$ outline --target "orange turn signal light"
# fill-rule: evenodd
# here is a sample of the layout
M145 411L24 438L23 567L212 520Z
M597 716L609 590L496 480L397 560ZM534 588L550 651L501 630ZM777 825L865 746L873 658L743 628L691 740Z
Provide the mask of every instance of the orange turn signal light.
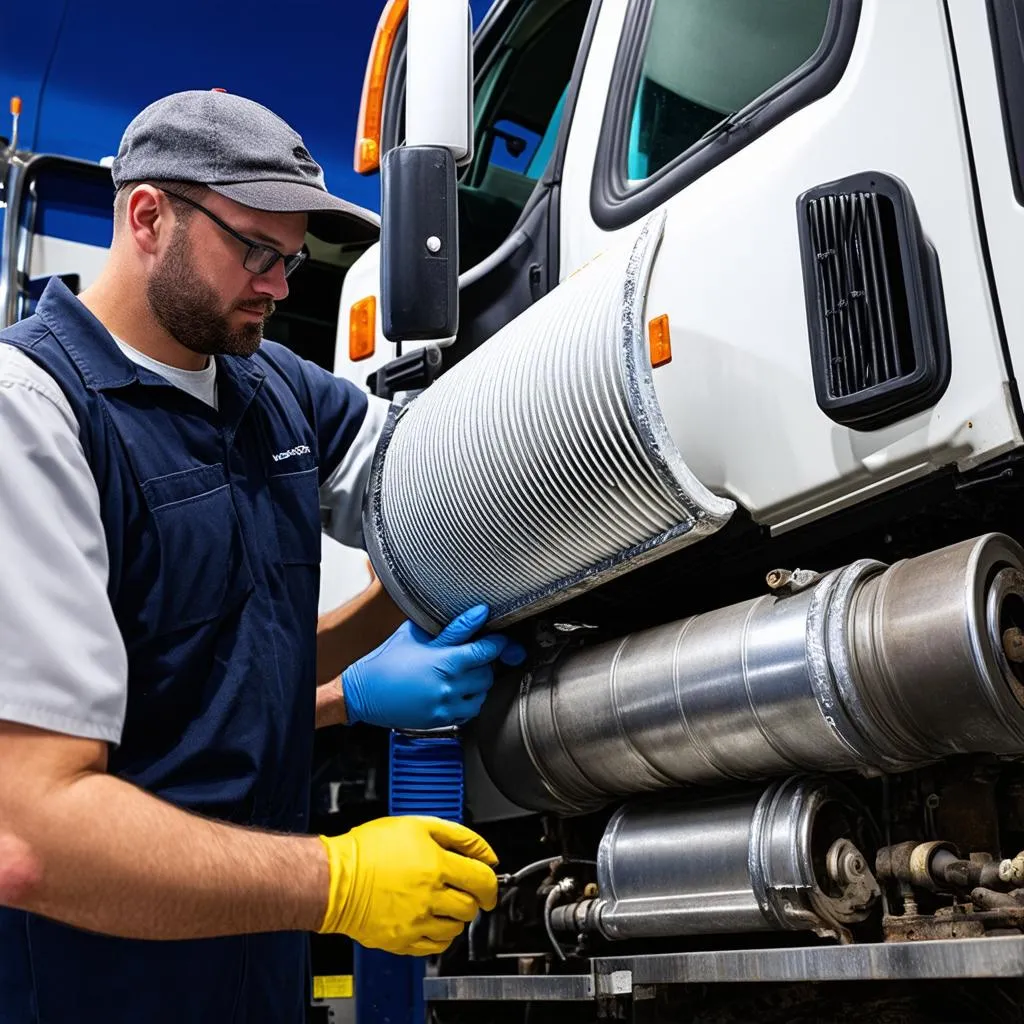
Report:
M667 314L663 314L649 321L648 328L651 365L655 368L670 362L672 357L669 318Z
M375 349L376 299L373 295L356 301L350 309L349 330L349 357L351 361L357 361L373 356Z
M354 159L354 171L364 175L373 173L379 169L381 155L380 150L385 88L393 46L399 29L407 13L408 0L388 0L378 21L365 73L357 125Z

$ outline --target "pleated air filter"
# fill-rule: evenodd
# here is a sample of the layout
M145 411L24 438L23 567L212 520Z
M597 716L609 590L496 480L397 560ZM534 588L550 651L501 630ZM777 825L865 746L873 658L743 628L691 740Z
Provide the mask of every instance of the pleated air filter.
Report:
M435 632L457 614L481 600L490 604L492 626L520 620L718 529L736 506L710 493L689 470L668 433L654 388L644 320L647 283L664 224L663 213L650 218L630 250L600 256L518 317L393 416L376 454L364 524L372 564L394 599L415 622Z

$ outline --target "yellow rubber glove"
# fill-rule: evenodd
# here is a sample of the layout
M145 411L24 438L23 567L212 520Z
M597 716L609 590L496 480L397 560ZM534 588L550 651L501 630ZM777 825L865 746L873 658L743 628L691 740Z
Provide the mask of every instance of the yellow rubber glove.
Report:
M330 890L328 908L319 933L344 933L367 947L403 954L428 955L442 953L481 909L490 910L496 905L497 881L493 868L498 860L489 845L478 835L462 825L431 817L404 816L376 819L337 837L319 836L327 849L330 866Z

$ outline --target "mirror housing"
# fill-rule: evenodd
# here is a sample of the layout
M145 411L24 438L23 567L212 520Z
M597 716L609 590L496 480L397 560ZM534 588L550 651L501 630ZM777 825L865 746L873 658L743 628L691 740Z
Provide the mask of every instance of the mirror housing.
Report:
M391 149L382 160L381 281L382 331L390 341L450 341L458 331L458 241L456 162L450 150L442 147L408 146Z
M406 78L406 146L439 146L450 150L458 167L468 164L473 157L473 82L471 9L467 0L409 0L407 19Z
M386 153L381 161L381 306L383 334L392 342L423 341L450 344L458 331L458 259L457 165L470 162L473 154L472 91L472 19L468 0L408 0L406 55L406 144Z

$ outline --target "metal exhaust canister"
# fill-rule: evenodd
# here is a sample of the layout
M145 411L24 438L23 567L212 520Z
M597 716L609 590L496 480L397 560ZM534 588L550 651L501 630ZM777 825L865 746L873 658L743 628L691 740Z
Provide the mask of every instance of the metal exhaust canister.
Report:
M1024 622L1024 551L1007 536L990 534L885 567L876 561L857 561L784 596L772 594L586 648L523 678L519 687L494 688L478 723L478 741L488 774L509 799L522 807L568 814L594 809L618 796L692 784L703 785L774 777L801 771L901 771L959 753L1024 753L1024 665L1018 660Z
M554 930L573 933L596 932L611 940L809 929L821 936L851 941L850 928L868 918L881 893L863 851L872 851L878 843L861 805L833 779L799 776L780 780L758 790L683 803L679 800L637 801L621 808L610 820L600 844L597 868L599 896L554 908L550 920Z

